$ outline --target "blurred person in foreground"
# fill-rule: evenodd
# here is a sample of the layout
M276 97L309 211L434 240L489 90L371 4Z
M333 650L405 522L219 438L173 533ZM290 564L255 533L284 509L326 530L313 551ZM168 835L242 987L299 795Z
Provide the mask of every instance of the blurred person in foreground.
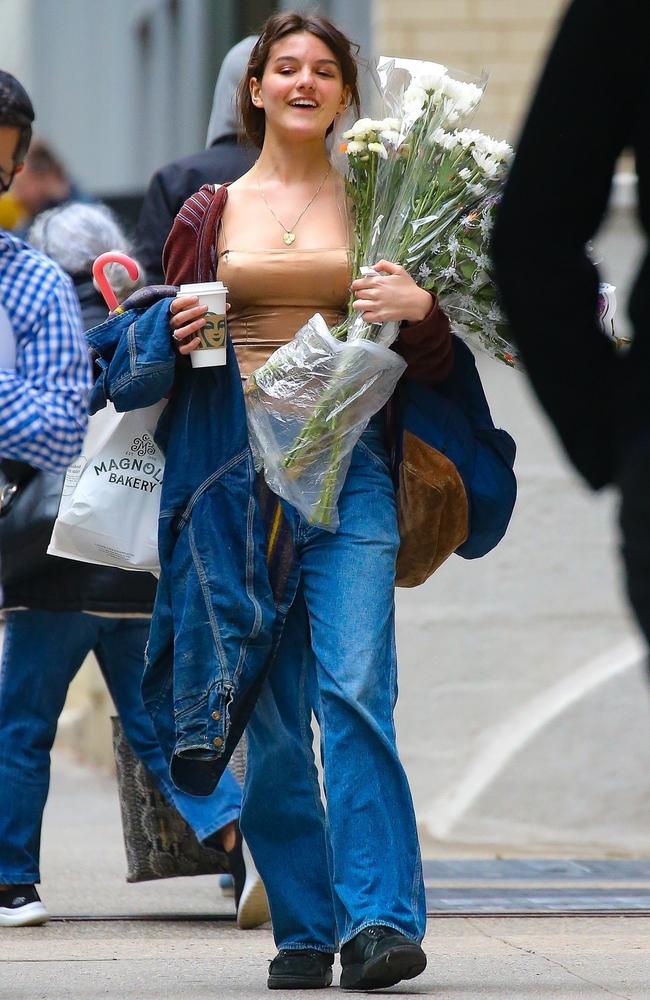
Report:
M147 766L160 789L204 843L228 850L231 867L236 875L236 896L239 905L246 875L237 827L241 800L240 786L228 771L216 792L204 799L180 792L172 783L140 691L156 583L149 573L130 572L48 556L45 547L35 572L5 588L3 605L7 625L0 674L0 883L0 927L43 923L48 915L33 884L40 881L39 860L41 823L49 788L50 751L70 683L91 650L95 655L133 750ZM80 302L85 329L105 320L108 310L93 283L91 269L96 256L110 249L130 254L131 248L111 213L104 206L75 203L42 213L29 231L30 242L57 262L72 279ZM135 288L121 265L109 264L108 277L120 302ZM246 900L237 918L249 927L268 918L268 912L245 913Z
M175 161L159 169L152 177L141 210L135 235L139 257L145 268L148 281L153 284L163 284L162 250L175 218L185 200L206 183L221 183L234 181L251 168L258 152L250 143L241 141L238 137L239 126L235 100L237 88L245 70L256 36L248 36L231 48L223 59L215 87L212 110L207 132L206 149L198 153Z
M503 301L531 380L574 465L594 490L613 484L620 488L623 549L629 596L646 638L650 643L650 361L650 256L647 251L628 304L635 337L628 352L621 352L601 330L597 316L598 273L585 248L604 218L618 157L628 147L635 153L639 184L639 215L646 237L650 232L650 77L646 69L650 50L650 6L646 0L621 0L614 9L606 0L574 0L567 12L549 56L520 141L495 230L492 250ZM594 53L606 62L607 72L594 64Z

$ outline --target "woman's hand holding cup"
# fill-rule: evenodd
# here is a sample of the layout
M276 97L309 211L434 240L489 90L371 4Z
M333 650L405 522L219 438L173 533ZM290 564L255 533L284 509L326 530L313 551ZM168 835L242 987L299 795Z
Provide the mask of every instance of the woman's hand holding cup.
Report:
M170 308L170 325L173 331L173 336L180 354L187 355L197 348L201 342L200 338L196 335L206 324L205 316L208 311L208 306L200 304L197 295L177 295L172 301Z
M226 301L227 289L221 282L210 282L181 286L179 294L172 300L170 307L170 324L177 349L181 355L191 355L192 367L208 367L224 365L226 361L226 314L230 307Z

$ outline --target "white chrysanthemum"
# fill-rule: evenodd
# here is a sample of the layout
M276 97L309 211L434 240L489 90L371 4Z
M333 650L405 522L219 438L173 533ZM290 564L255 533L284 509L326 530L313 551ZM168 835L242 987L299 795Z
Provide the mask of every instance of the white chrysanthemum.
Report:
M406 119L413 119L419 117L427 100L427 92L413 81L409 85L404 94L403 103L404 111Z
M398 119L394 118L385 118L382 123L382 128L386 130L399 131L401 127L401 123Z
M474 149L472 153L473 158L484 175L489 179L495 179L501 171L501 163L491 156L487 155L480 150Z
M479 150L489 156L493 156L496 142L493 138L485 134L481 134L480 141L476 143Z
M439 88L448 71L446 67L441 64L427 62L423 68L422 72L417 73L413 80L425 91L431 92Z
M468 149L473 146L480 149L483 149L483 140L487 137L477 129L463 129L456 132L458 141L463 148Z
M452 150L457 147L457 143L455 134L450 132L445 131L442 127L438 127L432 134L432 138L433 142L447 150Z
M473 176L472 171L467 168L463 168L459 171L459 175L462 180L467 182L471 180L472 176Z
M454 79L450 77L446 77L444 81L443 94L453 102L456 117L466 114L475 108L481 100L482 94L481 88L471 83L465 83Z
M356 155L361 154L366 152L368 147L366 143L361 141L355 140L350 140L347 145L347 153L349 154Z
M385 142L392 146L397 146L400 141L400 132L393 129L384 129L379 133L379 137Z
M387 151L383 144L378 142L369 142L367 147L369 151L374 152L379 154L382 159L387 159L388 156Z
M485 154L500 162L508 162L512 157L514 152L511 146L506 141L498 140L486 135L481 135L481 141L476 144Z
M363 118L356 121L349 130L343 133L342 138L361 141L365 140L369 135L377 130L377 126L384 123L377 123L369 118Z
M348 137L355 141L367 142L368 138L371 133L367 130L351 130L346 137Z
M479 225L481 234L484 238L488 236L492 229L492 224L490 218L486 216L482 216Z
M471 194L478 197L483 196L486 192L486 187L481 183L477 183L475 184L469 184L468 189Z
M494 157L502 162L508 163L514 158L514 150L508 142L504 141L493 140L493 147L492 154Z

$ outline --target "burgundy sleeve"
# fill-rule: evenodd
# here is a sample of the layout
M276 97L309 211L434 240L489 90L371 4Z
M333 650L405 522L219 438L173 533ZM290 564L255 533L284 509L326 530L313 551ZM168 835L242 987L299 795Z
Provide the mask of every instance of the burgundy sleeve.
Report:
M201 189L186 200L175 219L171 230L163 248L163 265L166 283L174 285L193 283L195 279L199 234L202 220L211 203L214 190L211 185L204 185Z
M453 362L453 348L449 320L438 304L437 298L432 294L432 304L429 314L421 321L410 325L402 324L394 348L407 363L406 375L416 381L434 384L441 381L450 373Z

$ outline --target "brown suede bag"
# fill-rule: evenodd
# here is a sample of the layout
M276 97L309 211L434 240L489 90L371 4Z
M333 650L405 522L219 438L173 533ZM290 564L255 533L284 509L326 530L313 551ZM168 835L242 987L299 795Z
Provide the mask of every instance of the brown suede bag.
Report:
M403 436L403 452L399 475L397 498L400 545L397 559L396 586L415 587L424 582L468 537L469 521L468 500L463 482L454 464L442 453L408 431Z

